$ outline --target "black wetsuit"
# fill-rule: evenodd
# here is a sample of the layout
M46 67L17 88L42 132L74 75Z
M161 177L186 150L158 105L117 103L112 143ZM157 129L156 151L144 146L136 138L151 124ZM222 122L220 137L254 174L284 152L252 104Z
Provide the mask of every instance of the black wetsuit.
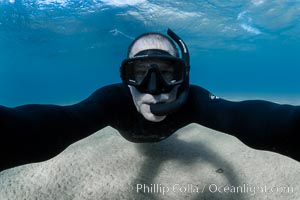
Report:
M217 98L201 87L191 85L188 99L185 105L176 113L168 115L166 119L161 122L149 122L136 110L128 87L123 84L114 84L99 89L86 99L76 104L68 106L46 105L27 105L11 108L0 106L0 131L1 135L0 146L0 170L22 164L45 160L57 155L69 145L107 126L111 126L117 129L124 138L133 142L155 142L166 138L183 126L194 122L235 136L247 145L254 148L274 151L292 157L300 162L300 149L298 145L297 135L300 129L300 106L283 105L257 100L233 102Z

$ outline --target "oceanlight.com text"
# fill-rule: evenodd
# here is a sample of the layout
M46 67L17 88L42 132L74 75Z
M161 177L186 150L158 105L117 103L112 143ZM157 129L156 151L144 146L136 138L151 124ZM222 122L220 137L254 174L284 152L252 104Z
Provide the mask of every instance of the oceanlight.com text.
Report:
M246 193L252 195L259 193L293 193L295 189L291 186L269 186L265 185L257 186L246 184L242 184L237 186L229 185L207 184L199 185L188 183L190 184L175 184L171 185L161 184L136 184L135 189L137 193L145 193L160 194L164 195L171 192L174 193L202 193L206 192L213 193Z

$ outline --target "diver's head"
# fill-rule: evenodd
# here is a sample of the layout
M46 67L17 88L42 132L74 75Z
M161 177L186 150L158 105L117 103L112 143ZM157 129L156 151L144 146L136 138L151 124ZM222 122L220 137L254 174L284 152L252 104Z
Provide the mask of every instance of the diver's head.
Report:
M168 33L171 37L178 45L182 52L182 58L179 57L179 54L175 44L169 37L159 33L146 33L136 38L129 47L128 52L128 58L123 61L120 69L122 81L129 86L137 110L148 120L156 122L162 121L166 116L166 115L176 111L186 101L188 89L189 58L187 49L184 43L175 33L168 29Z
M176 46L173 41L166 36L162 34L154 32L149 32L151 33L145 33L137 37L131 44L128 49L127 58L132 58L136 56L141 52L148 50L157 50L164 51L165 54L176 57L179 57L178 48L177 50ZM159 56L159 51L157 53Z

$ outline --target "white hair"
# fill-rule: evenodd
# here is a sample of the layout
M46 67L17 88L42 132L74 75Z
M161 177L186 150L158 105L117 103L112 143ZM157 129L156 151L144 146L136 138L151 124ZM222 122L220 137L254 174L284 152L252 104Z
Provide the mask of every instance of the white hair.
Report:
M166 51L172 55L178 57L178 51L175 44L167 37L161 34L157 33L148 33L143 35L142 35L133 41L133 42L130 46L128 52L128 57L131 58L135 56L138 53L144 50L153 49L163 50Z

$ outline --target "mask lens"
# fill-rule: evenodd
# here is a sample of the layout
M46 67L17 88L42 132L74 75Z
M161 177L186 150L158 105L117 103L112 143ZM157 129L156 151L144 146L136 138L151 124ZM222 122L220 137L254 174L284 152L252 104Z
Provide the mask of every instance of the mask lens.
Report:
M157 65L160 73L162 77L166 83L172 85L177 83L183 80L184 70L184 68L183 63L177 60L160 60L162 61L157 61Z
M178 84L178 83L183 81L184 77L185 69L184 64L180 59L162 58L151 58L148 57L144 58L132 59L125 62L122 66L122 76L125 81L129 84L135 85L139 85L144 80L147 75L148 70L154 68L159 72L161 76L167 84L172 85Z
M134 60L136 61L130 61L123 65L123 69L122 72L126 82L133 84L138 85L142 82L146 75L148 68L147 70L147 65L139 60Z

